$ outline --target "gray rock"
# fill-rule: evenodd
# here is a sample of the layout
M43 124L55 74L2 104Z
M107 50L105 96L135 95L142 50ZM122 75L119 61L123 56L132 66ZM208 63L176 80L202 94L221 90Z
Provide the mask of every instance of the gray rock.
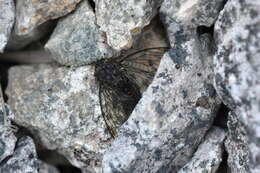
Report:
M2 53L3 52L6 45L9 39L10 34L14 23L15 17L15 9L13 0L0 0L0 36L0 53Z
M41 141L43 145L49 149L55 149L66 157L74 165L87 172L101 172L101 161L103 153L109 144L110 134L106 131L106 127L102 117L99 103L98 88L93 74L95 69L91 66L84 66L76 69L63 67L58 67L50 65L41 65L37 66L22 66L12 67L9 71L9 82L7 90L8 100L15 113L14 121L18 124L27 128Z
M217 18L220 11L223 6L223 4L224 0L214 0L210 1L206 0L180 0L176 1L172 0L165 0L162 4L160 11L163 16L167 17L176 22L183 25L189 25L189 27L195 28L202 25L208 27L214 24L214 23Z
M135 1L113 0L96 0L96 13L97 23L100 27L100 30L105 32L106 34L108 44L113 48L117 50L126 49L131 47L134 41L134 37L138 35L145 26L149 24L151 20L156 14L158 9L161 4L162 0L152 0L148 1L144 0Z
M2 161L13 153L15 146L16 140L17 140L12 130L11 126L10 117L11 119L13 115L8 106L4 103L2 95L1 86L0 87L0 162Z
M214 59L215 67L215 83L218 93L226 105L233 110L234 113L238 116L240 121L245 125L249 138L249 147L251 155L250 158L250 168L252 172L260 172L260 121L259 117L260 113L260 62L259 58L260 56L260 48L259 44L260 36L260 12L259 14L260 5L260 1L243 0L239 1L233 0L229 0L220 15L215 25L215 36L218 49Z
M240 122L239 121L237 116L233 113L229 113L228 120L228 134L227 138L225 142L225 147L228 154L228 164L230 168L232 173L246 173L250 172L249 167L249 153L248 138L247 133L242 123Z
M104 173L115 172L145 172L149 173L158 172L175 172L185 165L192 155L208 130L215 116L216 111L220 103L213 86L213 58L208 52L207 56L201 56L200 51L202 48L201 44L206 45L210 44L201 43L195 36L188 41L183 40L182 42L176 43L175 47L165 54L161 61L158 71L152 83L148 88L139 102L128 120L121 127L117 138L112 142L111 146L104 156L103 163L103 169Z
M82 65L91 63L93 61L106 57L112 57L115 53L105 42L105 38L99 30L95 20L95 15L88 2L84 0L75 11L75 12L69 15L65 18L60 20L51 37L47 44L46 43L45 48L49 50L53 56L53 58L61 64L66 65Z
M18 142L15 150L11 157L7 159L4 163L5 164L1 164L0 168L0 172L3 173L38 173L40 162L37 158L37 156L35 146L32 139L29 137L22 137Z
M222 154L224 149L223 145L225 137L225 131L221 129L213 126L207 134L204 141L199 146L197 150L194 154L190 162L189 162L177 173L215 173L217 170L222 160Z
M194 35L198 26L205 26L209 27L213 25L218 16L219 12L223 6L223 0L215 0L211 1L205 0L195 0L197 1L189 0L174 1L172 0L165 0L162 4L160 11L160 16L166 27L171 45L174 46L175 43L185 40L188 41L188 39Z
M17 35L28 35L40 25L45 22L51 19L55 19L65 15L73 11L76 7L76 5L82 0L46 0L42 1L28 0L23 0L21 1L17 1L16 6L16 18L15 31Z

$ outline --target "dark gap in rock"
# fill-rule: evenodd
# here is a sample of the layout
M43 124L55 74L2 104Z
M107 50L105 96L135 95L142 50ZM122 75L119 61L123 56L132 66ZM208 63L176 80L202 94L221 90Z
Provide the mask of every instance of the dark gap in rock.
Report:
M229 167L228 166L227 160L228 158L228 154L224 149L222 156L222 161L219 166L218 171L217 169L216 173L230 173L231 172Z
M7 89L8 81L8 72L9 68L15 65L18 65L15 63L4 63L0 61L0 82L2 89L3 93L4 101L7 102L8 98L6 94L5 93L6 87Z
M170 36L168 34L167 27L168 27L166 22L165 22L166 20L164 14L160 13L158 9L158 14L153 18L157 20L159 24L163 31L163 37L167 40L169 49L171 45L170 44L170 39L169 41Z
M59 166L57 167L61 173L81 173L81 170L79 168L68 166Z
M33 42L28 45L22 49L22 50L26 51L24 50L33 50L42 49L47 42L50 38L53 32L57 25L58 19L54 20L47 21L49 22L49 27L46 34L41 38L40 39Z
M25 136L29 136L34 139L35 142L35 140L32 134L29 130L24 127L21 126L14 123L13 124L18 127L18 131L15 135L18 139Z
M161 28L163 35L163 37L167 40L168 44L168 47L170 47L169 35L168 37L167 32L167 31L166 27L163 22L162 19L161 19L159 14L155 16L154 19L158 21L158 25L160 25L160 27L157 27L158 29Z
M216 118L214 120L213 125L220 127L224 129L225 129L229 128L227 126L227 117L228 119L229 108L222 103L218 111Z
M37 148L38 158L43 161L58 168L61 173L81 173L81 171L80 169L75 167L63 156L56 151L54 150L49 150L42 147L44 146L37 145Z
M94 13L95 13L95 2L92 0L88 0L89 3L92 8Z
M214 33L214 25L213 25L209 27L205 26L198 26L197 29L197 33L199 36L206 33L210 34L212 37Z

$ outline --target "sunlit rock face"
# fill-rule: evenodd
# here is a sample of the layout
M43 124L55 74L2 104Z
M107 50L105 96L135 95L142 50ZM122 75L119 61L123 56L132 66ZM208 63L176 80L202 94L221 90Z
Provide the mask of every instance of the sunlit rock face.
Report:
M248 0L246 1L228 1L220 15L215 25L215 35L217 46L217 52L214 58L215 70L215 83L217 90L223 101L226 104L232 109L237 117L245 125L249 138L250 162L251 172L260 172L259 162L260 150L259 144L260 132L260 122L259 118L260 112L260 63L259 59L260 53L260 48L259 44L260 36L260 22L259 24L260 17L259 13L260 3L258 2Z
M196 173L200 172L211 173L229 172L254 173L260 172L259 162L260 152L260 124L259 120L260 110L260 19L259 15L260 2L252 0L131 0L17 0L15 4L12 0L0 0L0 82L3 87L3 95L0 91L0 172L20 172L26 173L65 172L55 160L54 155L47 158L49 165L38 159L36 152L40 155L47 150L63 157L66 171L73 173L79 169L84 173L169 173ZM116 126L114 135L109 128L117 116L126 118ZM123 63L110 69L109 62L117 62ZM157 54L146 49L155 48L162 51ZM139 97L133 102L128 102L137 92ZM163 55L155 64L152 58ZM48 56L51 61L40 61ZM133 65L129 69L121 64ZM152 72L146 71L156 64ZM101 87L104 83L111 88ZM100 69L104 69L101 74L97 75ZM121 95L116 91L125 91ZM20 129L15 128L14 124L18 125ZM57 166L59 170L52 166Z
M0 53L2 53L3 52L6 45L9 39L10 35L15 19L15 9L13 0L1 0L0 3L0 39Z

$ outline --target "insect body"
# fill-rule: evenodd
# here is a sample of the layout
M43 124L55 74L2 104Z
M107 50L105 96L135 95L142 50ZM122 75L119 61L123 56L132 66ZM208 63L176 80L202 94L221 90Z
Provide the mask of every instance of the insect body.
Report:
M105 60L101 60L95 64L95 76L99 84L99 97L102 115L107 126L108 130L113 137L115 137L117 128L119 127L126 121L141 97L141 93L145 90L152 80L159 64L160 60L166 49L165 47L149 48L137 51L127 55L116 58Z

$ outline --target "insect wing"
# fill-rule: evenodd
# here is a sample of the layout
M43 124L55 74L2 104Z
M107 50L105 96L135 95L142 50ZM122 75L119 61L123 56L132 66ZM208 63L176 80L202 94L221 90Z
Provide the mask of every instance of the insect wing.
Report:
M159 47L157 48L149 48L137 51L121 58L120 61L127 74L126 74L128 78L129 78L133 81L140 87L141 93L145 90L153 79L153 78L160 63L161 58L167 49L166 47Z
M124 98L124 94L119 92L116 88L108 88L107 86L101 85L100 84L100 89L99 94L101 109L103 118L110 134L114 137L116 136L117 128L121 126L128 118L129 115L125 110L124 104L130 101L128 100L132 98Z

